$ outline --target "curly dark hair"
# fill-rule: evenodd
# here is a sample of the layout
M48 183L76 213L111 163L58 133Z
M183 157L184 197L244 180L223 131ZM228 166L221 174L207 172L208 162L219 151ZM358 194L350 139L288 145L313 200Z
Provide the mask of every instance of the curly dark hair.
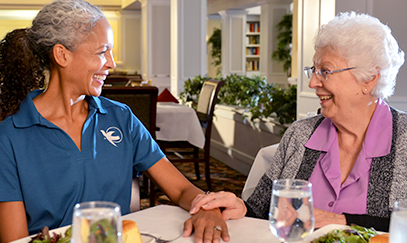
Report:
M7 36L0 42L0 121L6 117L17 112L20 104L31 90L41 88L44 86L45 77L44 72L45 68L43 64L33 52L27 38L26 29L17 29L5 35Z

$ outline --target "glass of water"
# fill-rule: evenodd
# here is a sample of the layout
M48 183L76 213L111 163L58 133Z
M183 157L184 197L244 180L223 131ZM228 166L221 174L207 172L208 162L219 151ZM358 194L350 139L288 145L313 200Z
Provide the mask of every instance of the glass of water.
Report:
M404 242L407 238L407 199L403 199L405 200L396 201L394 205L393 210L391 217L390 223L389 238L389 243L395 243Z
M122 243L122 231L121 210L119 205L113 202L97 201L91 201L76 204L74 208L72 227L72 234L71 243Z
M269 218L270 224L270 229L273 234L283 242L301 242L314 231L314 218L312 192L312 185L310 182L303 180L287 179L273 180L273 187L271 199Z

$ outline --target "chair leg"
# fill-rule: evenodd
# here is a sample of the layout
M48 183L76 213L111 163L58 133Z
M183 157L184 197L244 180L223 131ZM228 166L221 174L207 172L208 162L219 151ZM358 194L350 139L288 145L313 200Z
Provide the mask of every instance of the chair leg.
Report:
M195 163L195 168L196 176L197 180L198 180L202 179L200 177L199 162L195 162L194 165ZM195 159L199 158L199 149L196 147L194 147L193 155Z
M155 185L153 181L151 180L149 180L149 187L147 184L146 186L150 188L149 197L150 207L156 206L155 205Z
M142 177L143 175L143 190L146 196L147 195L149 194L149 186L148 182L149 184L149 180L143 173Z
M200 163L196 162L194 163L195 167L196 176L197 180L200 180L201 179L200 176L199 164Z
M212 188L211 186L210 169L210 161L209 156L207 157L205 157L205 177L207 185L207 186L209 192Z

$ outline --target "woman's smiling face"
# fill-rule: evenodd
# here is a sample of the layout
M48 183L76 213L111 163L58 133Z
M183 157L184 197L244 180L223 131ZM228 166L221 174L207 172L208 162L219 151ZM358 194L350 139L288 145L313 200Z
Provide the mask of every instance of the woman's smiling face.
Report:
M358 108L361 108L361 100L363 97L363 85L356 79L352 73L349 70L330 74L327 74L327 78L325 81L320 75L313 74L310 80L309 85L310 88L315 89L316 93L320 100L321 108L321 114L325 117L333 119L331 120L339 119L338 121L357 111ZM318 49L314 56L314 65L316 69L331 71L348 68L349 67L346 61L346 59L340 56L338 52L330 50L326 48Z
M96 96L100 96L104 81L109 73L109 69L114 69L116 65L113 58L112 51L114 43L113 32L111 26L105 19L100 19L86 40L80 44L72 53L73 56L69 72L71 83L74 87L73 89L82 95L82 94Z

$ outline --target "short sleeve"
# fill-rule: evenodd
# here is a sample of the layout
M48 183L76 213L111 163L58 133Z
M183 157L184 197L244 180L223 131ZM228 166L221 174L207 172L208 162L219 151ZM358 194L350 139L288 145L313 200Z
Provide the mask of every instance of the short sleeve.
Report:
M22 201L23 199L22 195L21 190L16 162L13 158L14 158L12 151L12 147L5 134L0 129L0 133L3 133L0 139L0 198L0 202L11 201Z
M153 138L149 132L137 117L133 113L132 118L132 132L133 136L132 136L134 147L134 156L133 163L134 169L137 173L138 176L142 174L140 173L149 169L149 168L165 156L165 155L161 150L159 146Z

